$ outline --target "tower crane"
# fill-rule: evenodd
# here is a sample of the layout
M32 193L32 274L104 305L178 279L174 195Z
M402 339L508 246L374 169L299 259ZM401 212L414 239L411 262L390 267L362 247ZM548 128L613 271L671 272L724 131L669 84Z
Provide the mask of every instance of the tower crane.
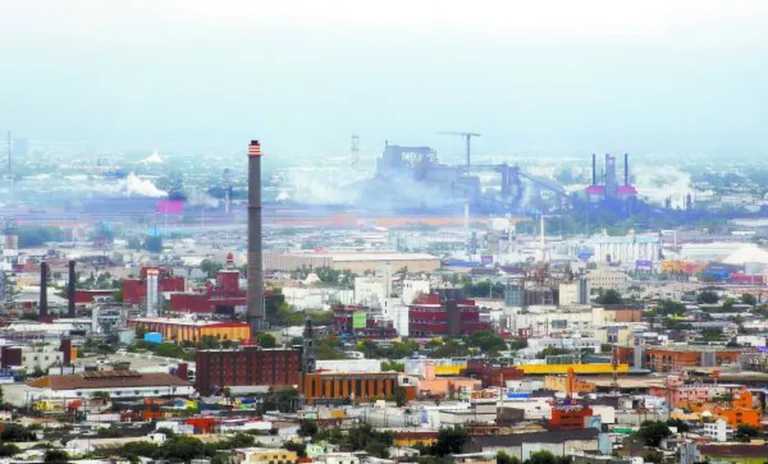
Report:
M437 134L444 135L457 135L465 138L466 144L466 166L468 170L471 165L471 137L480 137L482 134L471 132L442 131L444 132L437 132Z

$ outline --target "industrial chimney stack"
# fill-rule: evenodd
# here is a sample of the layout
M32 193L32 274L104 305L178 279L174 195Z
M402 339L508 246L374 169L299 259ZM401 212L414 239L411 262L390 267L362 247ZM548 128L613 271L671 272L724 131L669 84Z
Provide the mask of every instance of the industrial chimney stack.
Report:
M624 158L624 185L630 185L629 182L629 170L628 155L629 154L625 153Z
M75 269L76 263L73 259L67 264L69 265L68 288L68 318L76 318L75 295L75 290L76 274Z
M41 263L40 284L39 311L39 317L44 318L48 316L47 286L48 274L48 267L47 263L43 262Z
M596 154L592 153L592 185L597 185L596 161Z
M263 288L262 235L261 172L261 152L260 143L255 140L250 143L248 150L249 168L248 176L249 192L248 215L248 256L247 271L248 275L247 294L247 316L248 322L251 327L251 331L254 336L264 327L265 314Z

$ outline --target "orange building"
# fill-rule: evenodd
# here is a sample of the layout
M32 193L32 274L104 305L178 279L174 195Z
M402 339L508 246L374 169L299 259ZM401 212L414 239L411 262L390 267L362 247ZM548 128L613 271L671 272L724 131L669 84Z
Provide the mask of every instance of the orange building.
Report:
M758 428L760 427L761 413L759 409L754 407L752 394L748 390L744 390L739 394L734 396L731 402L731 408L727 408L717 407L712 410L713 415L720 417L728 423L732 428L737 429L739 425L747 425Z
M305 397L308 404L312 404L316 402L327 403L336 403L348 399L354 402L365 402L379 399L388 400L394 400L396 390L401 387L405 394L405 400L412 400L416 398L416 388L411 385L401 385L400 376L395 373L342 373L317 372L309 374L304 374L300 384L300 391Z
M704 345L700 346L686 345L684 346L675 346L617 347L617 355L619 363L626 363L638 368L645 368L657 372L680 372L687 369L702 367L715 367L732 364L738 364L740 353L738 349ZM642 349L641 366L635 366L635 349Z

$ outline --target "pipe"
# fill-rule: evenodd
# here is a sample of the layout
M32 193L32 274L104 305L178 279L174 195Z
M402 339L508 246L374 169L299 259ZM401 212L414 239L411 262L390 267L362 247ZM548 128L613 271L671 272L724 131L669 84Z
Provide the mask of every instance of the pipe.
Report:
M626 152L624 155L624 185L629 185L629 168L628 155Z
M70 260L68 264L69 265L68 288L68 318L76 318L75 295L75 288L76 276L75 269L76 263L74 260Z
M592 185L597 185L596 161L596 154L592 153Z
M40 280L40 285L39 308L39 316L43 318L48 316L47 285L48 275L48 267L47 263L43 262L41 263Z
M259 141L254 140L250 143L248 151L249 167L248 178L249 188L248 225L247 302L247 317L253 336L263 329L265 314L263 288L262 234L261 225L262 214L261 193L261 150Z

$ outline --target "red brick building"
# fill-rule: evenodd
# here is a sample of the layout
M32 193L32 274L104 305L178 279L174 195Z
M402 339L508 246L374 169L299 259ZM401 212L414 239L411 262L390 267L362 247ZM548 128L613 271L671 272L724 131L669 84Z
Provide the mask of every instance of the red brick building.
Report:
M586 418L593 415L591 408L578 406L564 406L564 407L553 408L550 424L555 427L567 429L577 429L584 428Z
M392 325L392 321L377 321L370 317L367 307L359 305L340 305L333 308L333 314L332 325L334 333L338 335L347 335L365 339L391 339L397 337L397 331ZM355 319L364 319L364 327L355 327Z
M123 302L138 305L142 305L146 302L147 292L147 267L143 267L140 272L139 278L128 278L123 280ZM184 292L186 283L184 277L174 277L171 268L159 268L158 289L159 293L170 292Z
M428 338L465 335L482 330L492 330L489 322L481 321L481 314L480 309L473 300L462 300L444 299L441 295L435 294L419 296L409 307L409 328L410 336Z
M467 368L461 371L461 376L475 378L481 380L483 388L496 387L500 387L505 386L507 380L518 380L522 379L526 376L523 371L514 366L504 366L500 364L495 364L475 359L468 360Z
M262 349L256 346L246 346L236 350L198 350L196 356L196 388L202 395L210 395L215 393L217 389L225 387L259 386L280 387L298 386L300 382L301 360L301 350L295 349Z
M171 294L170 303L171 310L181 312L208 313L232 314L236 307L246 307L247 291L240 288L240 271L234 268L234 260L231 252L227 257L227 268L217 272L215 283L208 282L204 287L193 292Z

